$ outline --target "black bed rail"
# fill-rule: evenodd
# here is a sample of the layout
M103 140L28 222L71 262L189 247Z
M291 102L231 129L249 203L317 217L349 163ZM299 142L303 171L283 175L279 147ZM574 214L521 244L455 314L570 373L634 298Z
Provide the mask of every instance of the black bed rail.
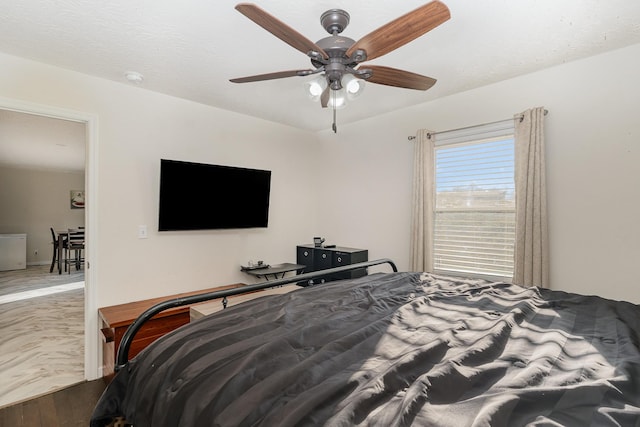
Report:
M320 278L338 273L384 264L389 264L394 272L398 271L394 262L389 259L380 259L378 260L368 261L339 267L295 275L275 280L267 281L258 284L246 285L236 288L205 293L170 299L156 304L146 310L128 327L123 336L117 352L114 370L117 372L128 364L128 360L129 350L135 335L145 323L158 313L168 309L202 302L214 299L222 298L225 304L226 298L232 296L279 286L295 282L304 282L313 279Z

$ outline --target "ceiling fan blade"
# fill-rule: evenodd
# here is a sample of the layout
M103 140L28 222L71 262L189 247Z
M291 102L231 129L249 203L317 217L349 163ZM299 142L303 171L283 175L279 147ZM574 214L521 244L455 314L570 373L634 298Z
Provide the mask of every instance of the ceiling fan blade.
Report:
M231 82L238 83L242 83L260 81L276 79L291 77L296 76L305 76L311 74L314 70L291 70L289 71L285 71L269 73L238 78L230 79Z
M426 90L430 88L436 83L436 79L414 73L385 66L364 65L360 68L371 70L371 76L365 80L372 83L373 83L404 88L420 90Z
M327 85L327 86L324 90L321 95L321 104L322 108L327 108L331 92L330 90L330 86Z
M363 37L351 46L346 52L346 56L350 57L356 50L361 49L365 51L369 60L382 56L404 45L421 36L451 18L448 7L439 1L435 0L420 7L386 24Z
M241 13L286 43L305 54L311 51L318 52L327 60L328 54L321 48L313 42L295 30L257 6L257 5L249 3L239 3L235 8Z

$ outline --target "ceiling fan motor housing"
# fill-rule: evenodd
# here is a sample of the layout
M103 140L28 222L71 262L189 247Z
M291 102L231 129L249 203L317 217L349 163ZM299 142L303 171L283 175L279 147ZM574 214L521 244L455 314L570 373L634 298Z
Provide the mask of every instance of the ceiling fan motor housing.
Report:
M348 49L355 43L355 40L347 37L335 35L328 37L324 38L316 42L316 45L321 48L327 53L329 57L344 57L346 58L345 54Z
M330 87L335 90L339 90L342 86L341 81L343 75L347 72L346 67L354 68L357 65L348 58L345 53L355 42L354 40L343 36L333 35L319 40L316 44L326 52L329 57L328 60L317 60L312 58L311 61L316 68L323 67L327 78L327 82Z

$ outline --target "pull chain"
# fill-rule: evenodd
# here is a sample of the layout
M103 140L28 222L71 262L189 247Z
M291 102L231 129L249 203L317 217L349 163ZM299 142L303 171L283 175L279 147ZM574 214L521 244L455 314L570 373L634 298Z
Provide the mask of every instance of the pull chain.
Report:
M333 101L333 119L332 130L335 132L333 133L337 133L336 116L336 91L332 91Z

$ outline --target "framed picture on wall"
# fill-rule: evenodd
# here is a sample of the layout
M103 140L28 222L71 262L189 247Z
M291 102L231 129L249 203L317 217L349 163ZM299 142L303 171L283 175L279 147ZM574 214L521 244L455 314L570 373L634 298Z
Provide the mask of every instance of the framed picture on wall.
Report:
M84 209L85 205L85 192L82 190L71 190L70 193L70 205L71 209Z

